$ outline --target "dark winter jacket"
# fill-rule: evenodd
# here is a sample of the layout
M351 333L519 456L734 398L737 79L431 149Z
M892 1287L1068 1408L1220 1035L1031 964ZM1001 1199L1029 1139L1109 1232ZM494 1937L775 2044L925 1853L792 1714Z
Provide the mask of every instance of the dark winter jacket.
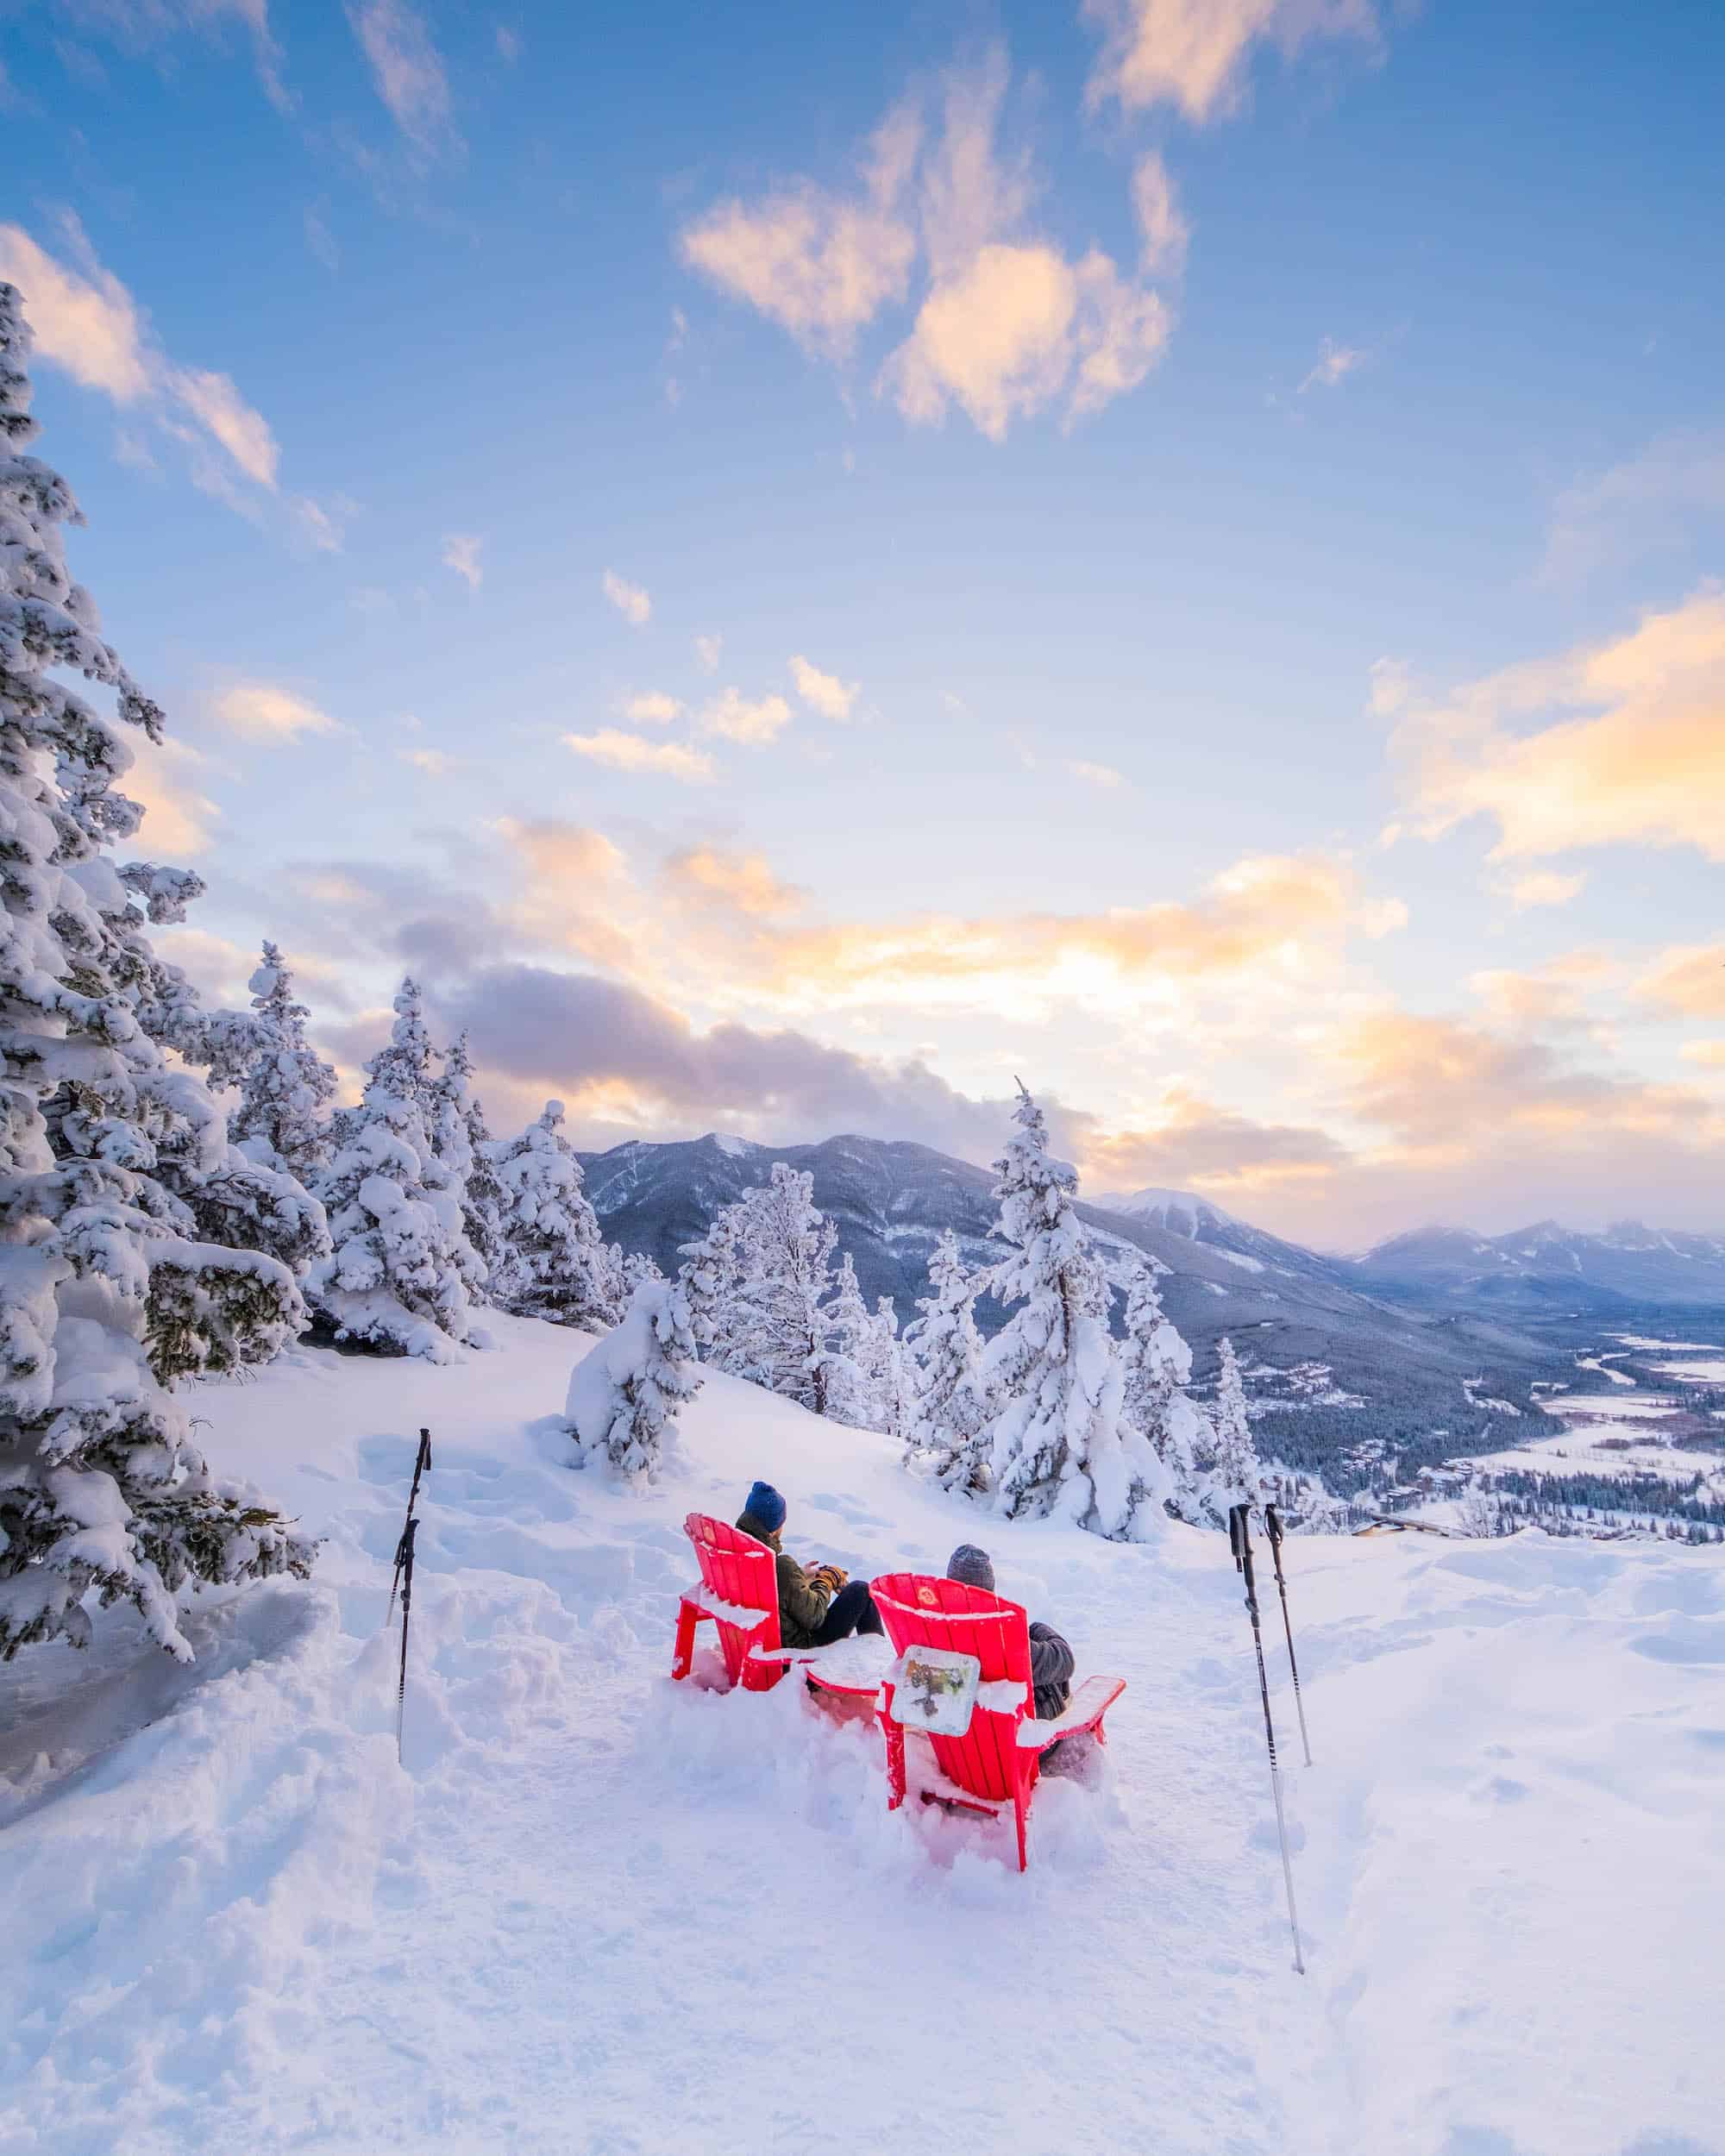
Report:
M1044 1622L1032 1622L1029 1627L1029 1635L1035 1719L1047 1720L1057 1719L1070 1702L1070 1683L1076 1660L1068 1642Z
M810 1580L796 1560L781 1549L780 1529L770 1530L747 1511L735 1522L738 1530L767 1545L775 1551L781 1645L799 1648L812 1645L835 1591L825 1580ZM1071 1659L1069 1652L1066 1663L1070 1672Z

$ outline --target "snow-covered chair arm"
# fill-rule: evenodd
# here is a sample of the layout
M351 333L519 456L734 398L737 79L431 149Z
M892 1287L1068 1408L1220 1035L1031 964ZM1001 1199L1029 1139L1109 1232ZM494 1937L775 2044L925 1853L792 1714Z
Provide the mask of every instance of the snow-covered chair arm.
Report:
M753 1630L768 1622L769 1612L731 1602L715 1595L699 1582L682 1592L681 1601L716 1620L746 1630Z
M1126 1689L1125 1679L1092 1675L1076 1688L1066 1709L1057 1718L1048 1720L1026 1719L1018 1728L1018 1745L1024 1749L1041 1751L1062 1738L1097 1727L1111 1704Z

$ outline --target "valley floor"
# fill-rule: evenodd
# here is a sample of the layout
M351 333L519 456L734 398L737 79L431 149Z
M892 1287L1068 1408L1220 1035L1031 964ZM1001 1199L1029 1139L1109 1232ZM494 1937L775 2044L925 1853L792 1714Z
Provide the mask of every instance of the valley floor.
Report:
M1155 1549L1118 1548L1057 1526L1004 1528L904 1476L887 1439L824 1424L736 1382L712 1377L684 1418L681 1463L647 1497L574 1470L556 1416L578 1338L505 1319L500 1351L451 1370L297 1352L248 1386L206 1388L207 1449L279 1496L329 1541L313 1584L268 1583L198 1618L199 1664L184 1673L112 1625L89 1661L39 1650L0 1678L0 1872L11 2010L0 2038L3 2156L466 2150L568 2156L729 2156L797 2146L1037 2156L1721 2156L1725 2127L1716 2031L1725 1900L1725 1553L1643 1544L1312 1538L1289 1545L1316 1767L1301 1769L1289 1695L1277 1682L1311 1975L1292 1974L1248 1630L1223 1539L1175 1527ZM991 1544L1004 1590L1069 1633L1081 1667L1125 1675L1103 1785L1044 1784L1022 1879L1004 1827L885 1803L875 1738L816 1714L795 1685L733 1698L667 1682L677 1590L693 1577L682 1514L734 1511L756 1474L787 1492L789 1545L866 1575L906 1564L938 1569L959 1539ZM380 1629L418 1425L436 1445L423 1508L405 1771L394 1758L394 1640Z

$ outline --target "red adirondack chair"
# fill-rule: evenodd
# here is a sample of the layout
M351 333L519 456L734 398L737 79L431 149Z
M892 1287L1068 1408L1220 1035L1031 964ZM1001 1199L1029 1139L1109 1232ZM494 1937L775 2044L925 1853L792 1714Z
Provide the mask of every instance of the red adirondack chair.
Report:
M781 1645L775 1553L769 1546L721 1520L691 1513L683 1524L697 1555L702 1579L681 1597L672 1677L680 1681L691 1672L698 1625L709 1619L715 1623L726 1670L732 1686L761 1692L775 1687L793 1664L801 1669L812 1683L844 1702L872 1711L881 1679L856 1641L845 1640L828 1648L795 1649Z
M901 1667L906 1651L920 1647L955 1651L980 1664L978 1687L967 1727L961 1735L926 1733L948 1789L923 1792L925 1799L998 1816L1010 1803L1015 1817L1019 1870L1027 1869L1026 1824L1044 1752L1063 1737L1089 1731L1104 1743L1103 1716L1125 1688L1125 1679L1091 1676L1076 1689L1067 1710L1056 1720L1034 1720L1027 1614L1022 1607L964 1583L898 1572L875 1579L870 1590ZM879 1710L885 1735L889 1809L902 1805L906 1793L906 1727L895 1715L895 1684L889 1674Z

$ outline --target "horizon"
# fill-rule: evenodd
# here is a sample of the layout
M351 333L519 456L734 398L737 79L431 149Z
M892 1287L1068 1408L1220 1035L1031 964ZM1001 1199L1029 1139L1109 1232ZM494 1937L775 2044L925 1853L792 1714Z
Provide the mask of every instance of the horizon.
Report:
M1344 1254L1424 1225L1725 1226L1725 379L1717 10L1580 22L1462 4L1255 7L1135 0L987 9L963 34L907 7L775 20L765 42L699 10L587 27L543 5L483 16L373 0L310 25L230 8L29 7L10 19L0 97L15 171L0 202L0 274L24 294L41 461L66 477L89 518L69 552L128 667L168 711L167 746L137 743L141 855L198 870L209 894L155 942L215 1005L242 1006L261 938L278 941L350 1098L404 971L421 980L440 1039L467 1029L493 1129L513 1131L556 1095L583 1150L728 1131L767 1145L904 1138L987 1168L1021 1071L1086 1192L1176 1188L1310 1248Z

